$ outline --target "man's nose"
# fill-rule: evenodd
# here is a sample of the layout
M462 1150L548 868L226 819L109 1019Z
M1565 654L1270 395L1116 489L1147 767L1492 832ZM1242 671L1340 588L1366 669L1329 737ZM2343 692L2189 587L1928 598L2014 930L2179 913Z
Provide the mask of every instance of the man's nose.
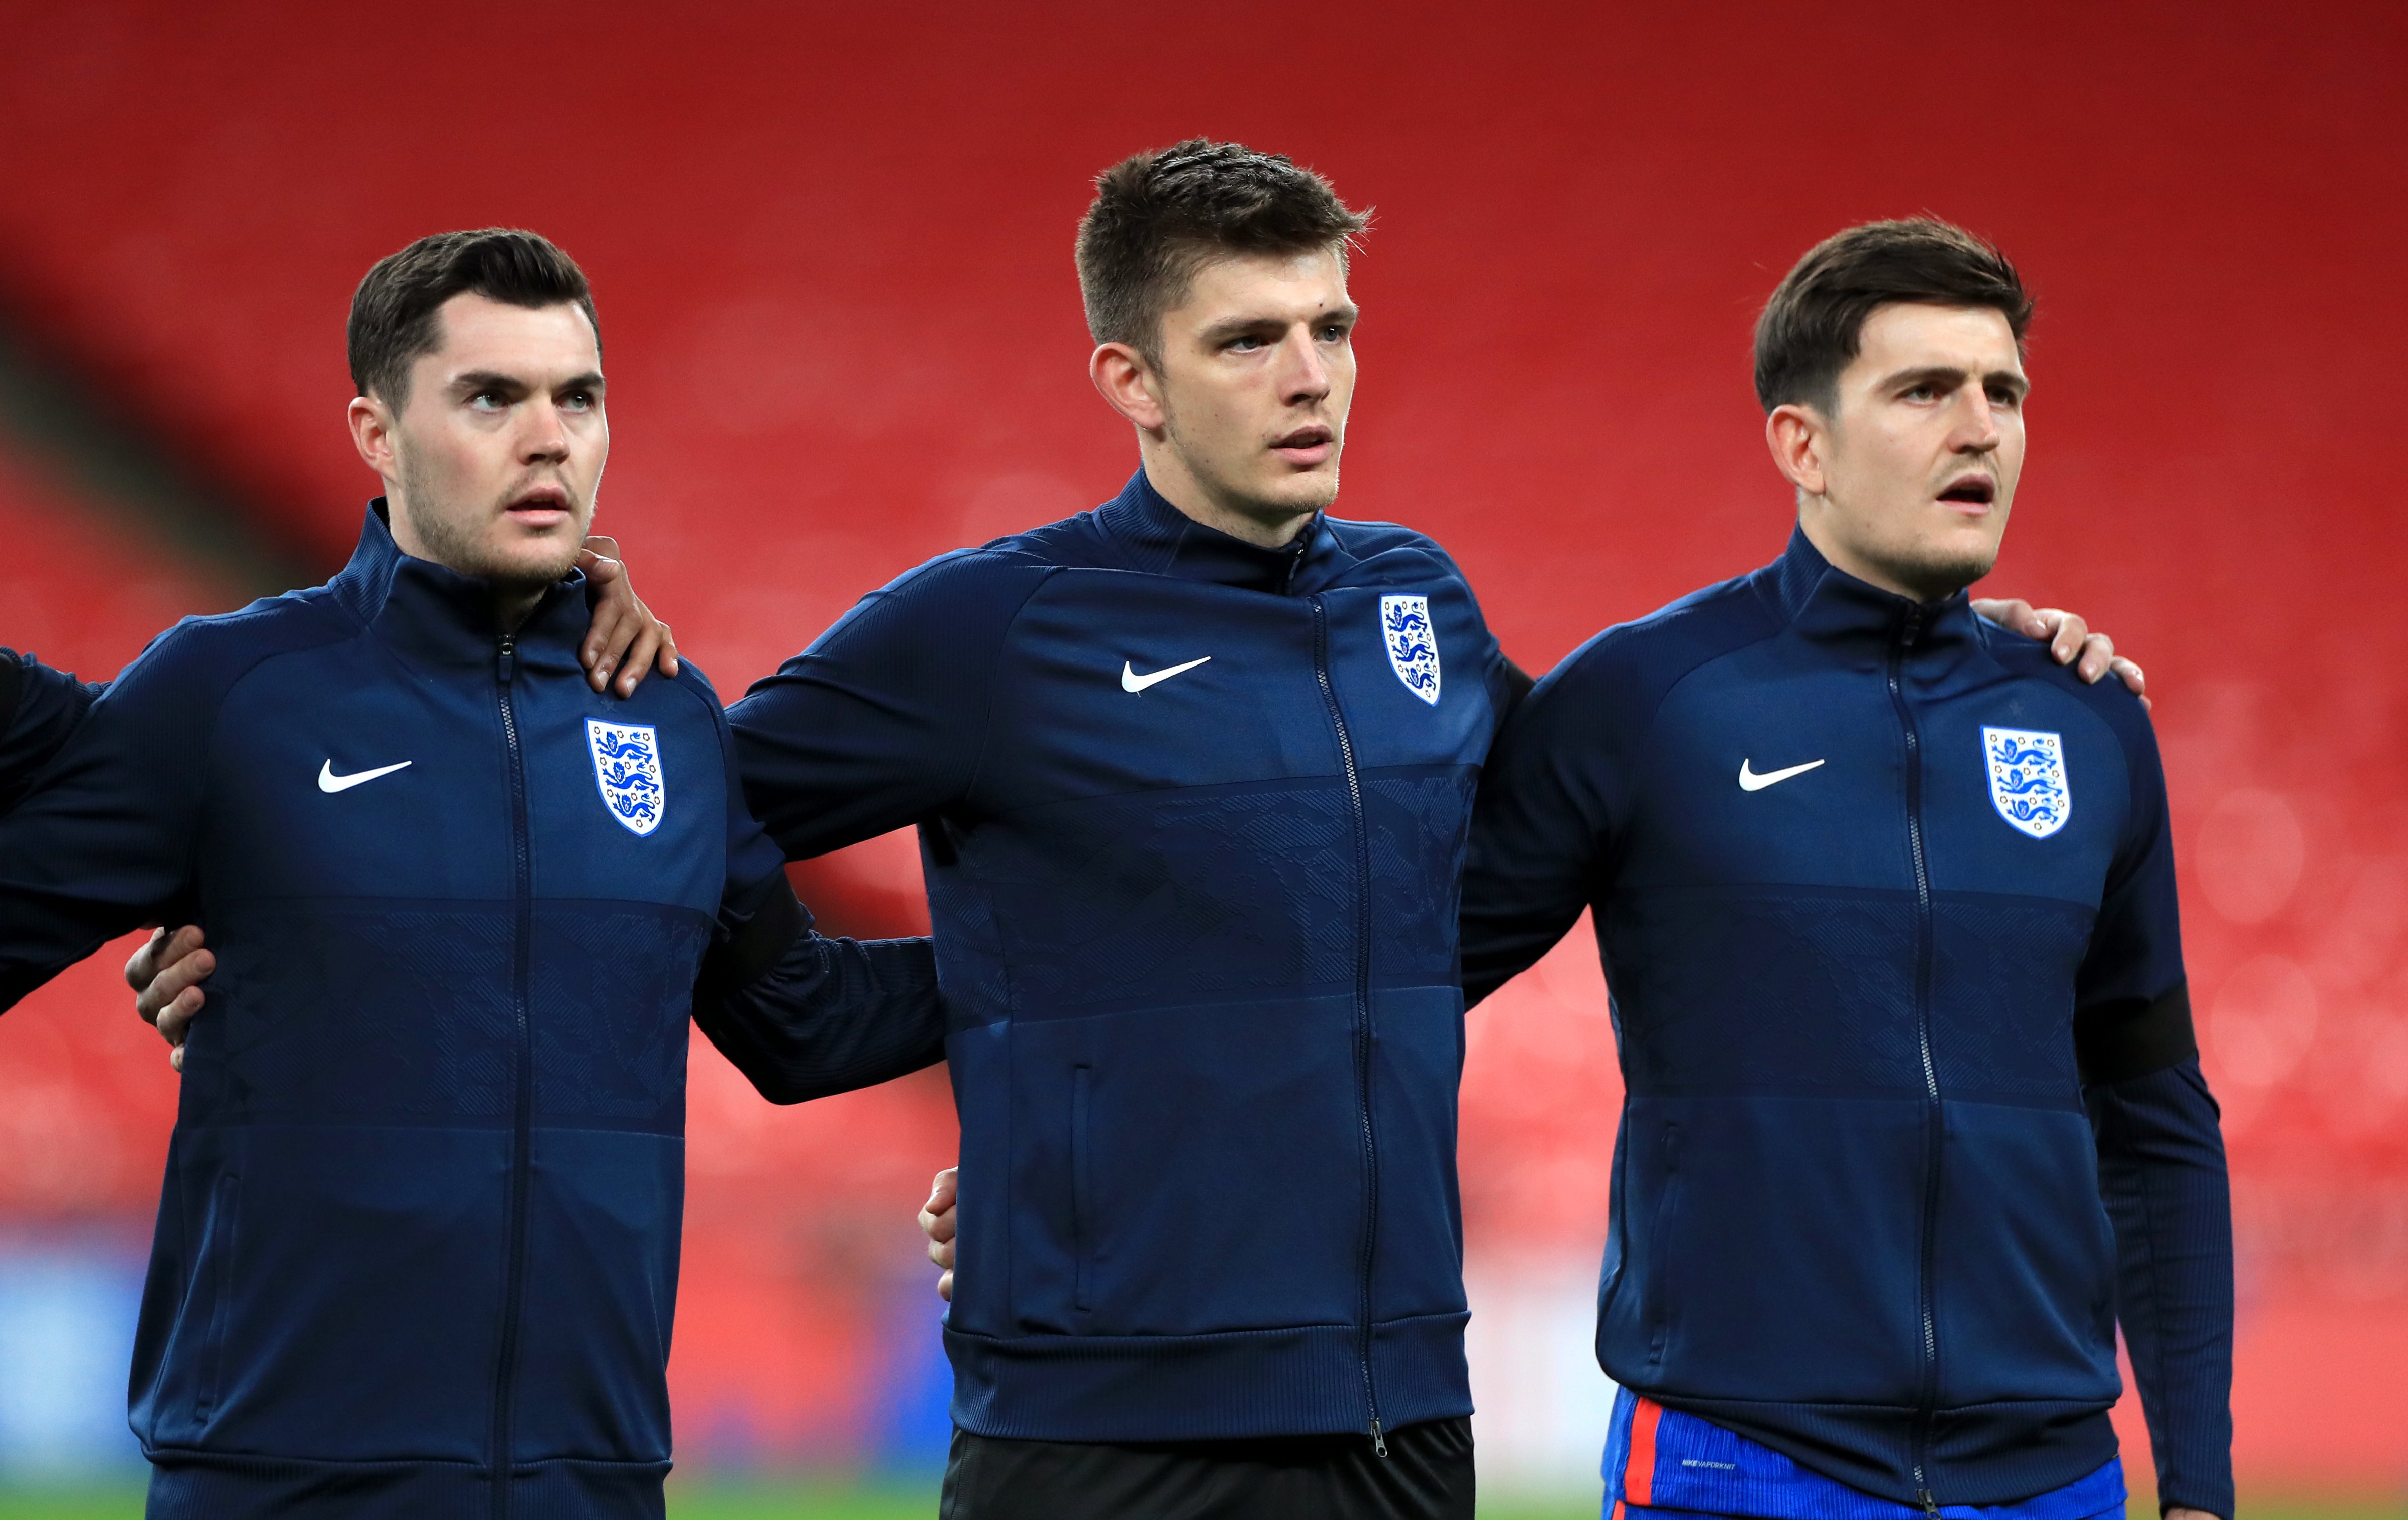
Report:
M525 463L564 462L568 454L568 433L559 407L548 398L538 398L526 410L527 424L521 440L521 456Z
M1956 452L1985 454L2000 447L2001 436L1995 410L1985 392L1975 387L1970 388L1966 406L1961 409L1952 444Z
M1299 327L1283 341L1279 378L1282 401L1291 404L1318 400L1329 394L1331 387L1329 367L1309 333Z

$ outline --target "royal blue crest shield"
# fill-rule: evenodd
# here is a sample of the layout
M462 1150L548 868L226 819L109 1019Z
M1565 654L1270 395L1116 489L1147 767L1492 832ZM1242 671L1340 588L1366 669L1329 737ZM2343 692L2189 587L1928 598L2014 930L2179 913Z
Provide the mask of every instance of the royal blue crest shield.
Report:
M600 796L615 820L638 836L648 835L659 826L665 807L664 777L656 732L652 726L614 724L588 719L586 727Z
M1390 595L1381 597L1381 617L1386 651L1395 673L1409 691L1428 704L1437 705L1440 696L1441 670L1426 595Z
M2046 839L2063 827L2071 813L2071 792L2060 734L1984 726L1982 731L1990 794L1999 813L2010 825L2035 839Z

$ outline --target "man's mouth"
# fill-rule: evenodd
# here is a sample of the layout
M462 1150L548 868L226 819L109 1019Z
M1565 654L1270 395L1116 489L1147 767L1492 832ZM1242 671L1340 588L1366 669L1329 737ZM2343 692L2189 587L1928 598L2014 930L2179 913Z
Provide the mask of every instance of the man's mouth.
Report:
M1958 476L1938 494L1938 500L1961 504L1987 506L1995 502L1997 492L1996 481L1986 474L1973 473Z
M1272 441L1271 450L1292 464L1306 467L1313 466L1326 461L1334 452L1334 431L1325 424L1312 424L1292 431Z
M569 520L570 498L565 488L553 483L533 485L506 503L505 513L514 522L530 528L549 527Z

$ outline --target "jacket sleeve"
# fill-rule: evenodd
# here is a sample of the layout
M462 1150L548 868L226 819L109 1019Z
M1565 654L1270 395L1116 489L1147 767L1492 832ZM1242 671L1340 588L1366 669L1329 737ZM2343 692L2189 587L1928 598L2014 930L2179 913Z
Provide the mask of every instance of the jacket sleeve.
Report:
M210 723L226 683L201 655L200 641L182 628L165 635L75 721L65 716L80 700L53 688L44 699L59 706L50 721L72 725L41 778L41 785L0 817L0 1010L6 1009L110 939L143 925L186 915L201 818Z
M757 817L789 859L804 859L928 819L965 798L978 772L996 668L1010 625L1046 573L1045 567L1007 553L973 551L935 561L867 597L778 672L755 684L729 711L745 793Z
M84 683L31 657L0 647L0 814L4 814L31 790L34 777L57 754L80 725L92 703L106 686Z
M2131 795L2127 837L2114 864L2077 987L2074 1040L2098 1146L2101 1193L2118 1240L2117 1311L2151 1437L2160 1506L2197 1508L2229 1519L2234 1512L2229 1402L2235 1305L2229 1188L2217 1110L2200 1069L2182 961L2171 834L2162 769L2153 738L2135 703L2122 718Z
M781 869L747 913L723 915L724 933L708 956L697 989L695 1021L711 1041L771 1103L789 1104L876 1084L935 1064L944 1057L945 1024L931 944L926 938L863 942L820 936Z
M819 936L786 876L781 853L753 818L739 784L732 735L712 699L727 769L727 880L717 928L697 982L695 1018L706 1036L772 1103L793 1103L887 1081L942 1060L945 1029L930 942L924 939L863 942Z
M1603 705L1584 698L1580 665L1570 661L1528 690L1505 723L1483 771L1468 848L1461 910L1462 976L1467 1006L1475 1004L1538 960L1570 930L1592 898L1610 846L1612 824L1606 782L1609 736L1602 728Z

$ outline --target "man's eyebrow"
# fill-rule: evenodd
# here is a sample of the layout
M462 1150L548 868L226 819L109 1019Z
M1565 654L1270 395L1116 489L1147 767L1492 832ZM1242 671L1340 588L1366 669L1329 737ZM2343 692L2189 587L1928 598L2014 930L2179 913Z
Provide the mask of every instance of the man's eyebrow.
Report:
M523 377L491 371L468 371L453 377L450 387L458 394L470 394L489 390L523 394L534 389ZM556 383L555 390L580 390L599 392L605 388L605 379L599 371L587 371Z
M1204 340L1210 343L1254 333L1283 329L1291 324L1283 317L1266 315L1230 317L1209 325L1202 334ZM1325 308L1308 320L1308 325L1317 326L1331 320L1341 320L1351 323L1359 318L1359 308L1351 303Z

